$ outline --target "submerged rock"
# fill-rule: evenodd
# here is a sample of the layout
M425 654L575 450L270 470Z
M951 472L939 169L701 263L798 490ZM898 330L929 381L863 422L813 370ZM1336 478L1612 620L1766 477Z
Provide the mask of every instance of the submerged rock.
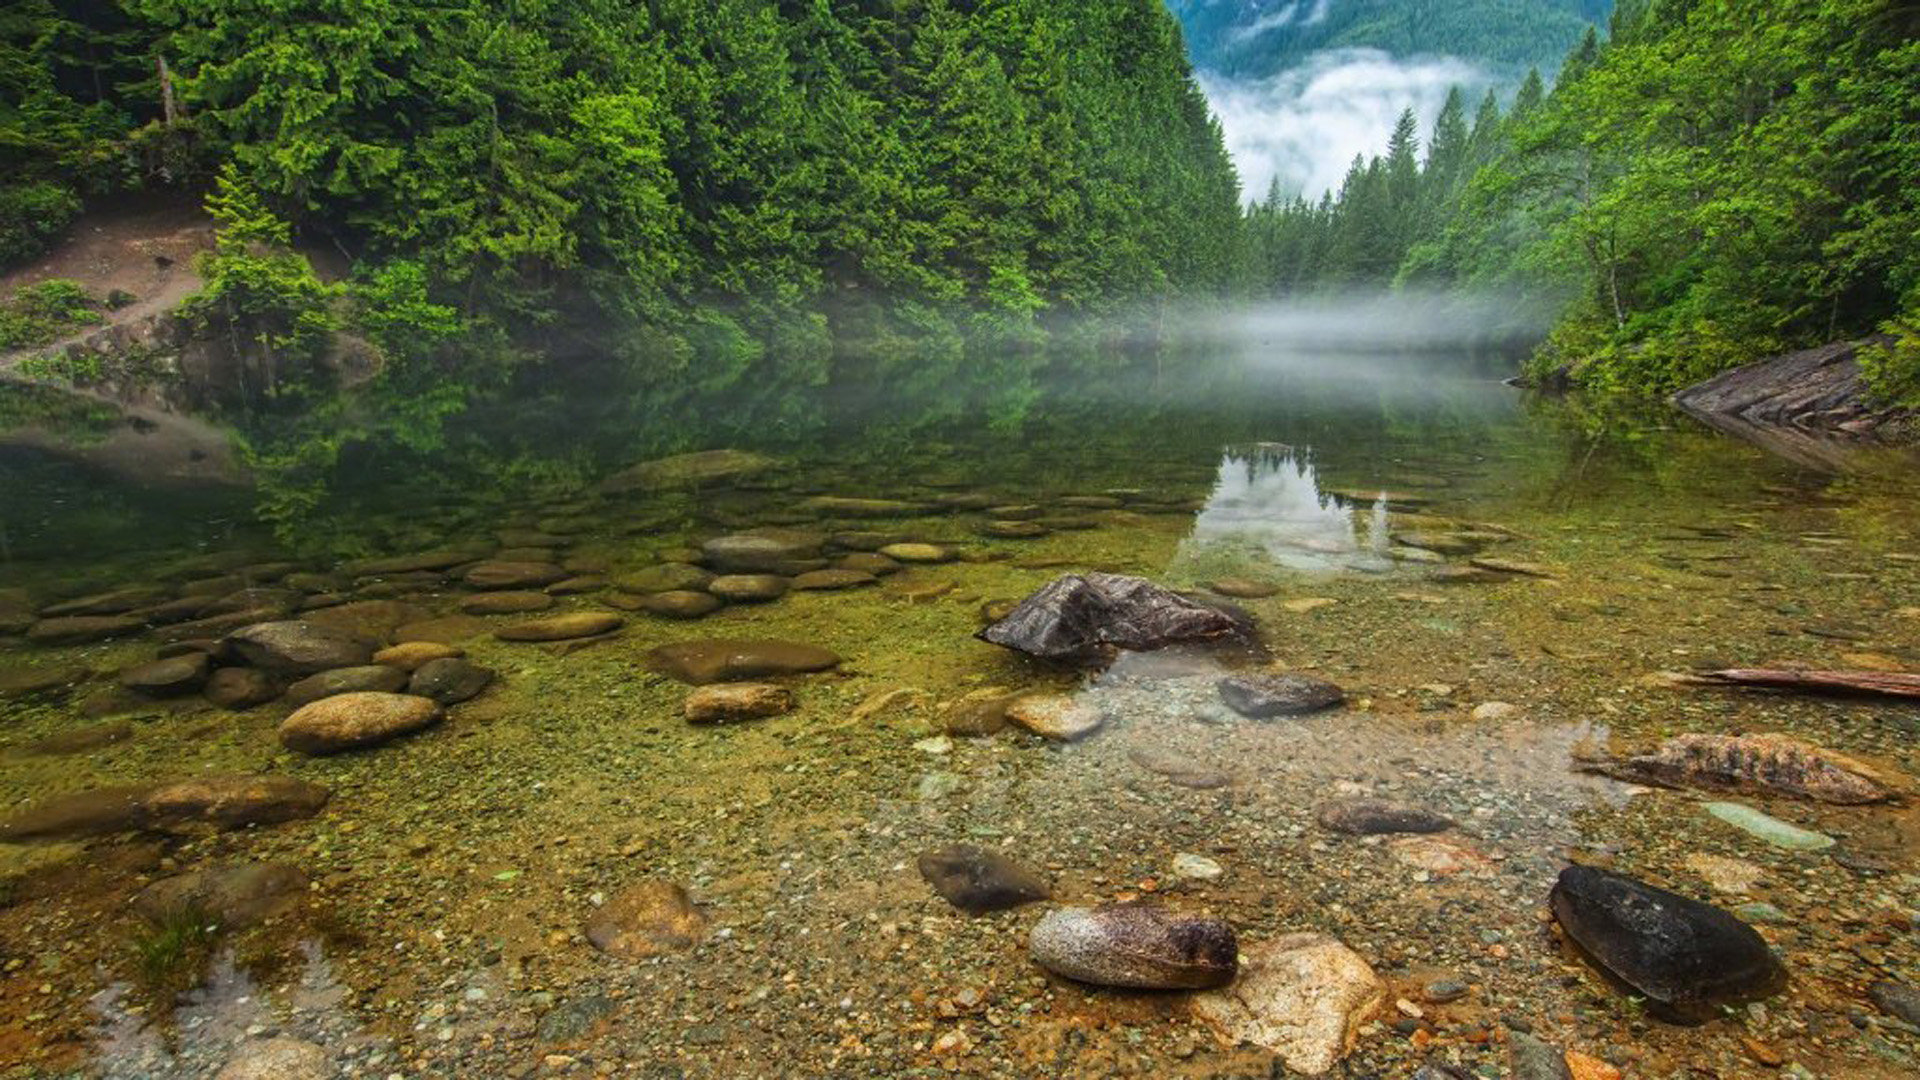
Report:
M1512 1080L1574 1080L1565 1055L1559 1048L1525 1033L1515 1031L1509 1035L1509 1052Z
M396 693L358 692L323 698L297 710L280 724L279 737L284 746L303 753L322 755L377 745L437 723L443 715L440 705L428 698Z
M1015 699L1007 704L1004 711L1007 719L1017 726L1033 734L1056 741L1075 741L1091 734L1102 726L1106 717L1099 709L1070 695L1028 695Z
M210 670L210 660L204 652L194 652L142 664L123 670L119 677L120 684L127 689L151 697L172 697L195 693L207 682Z
M551 594L544 592L517 590L498 591L482 593L467 597L461 601L460 610L465 614L479 616L513 614L523 614L548 610L557 603Z
M240 1045L225 1067L215 1076L213 1080L329 1080L337 1075L328 1052L317 1044L286 1036L277 1036L272 1038L251 1040Z
M483 590L536 590L564 579L568 576L562 568L550 562L529 562L492 560L475 564L462 575L462 580L472 588Z
M609 612L577 612L518 624L497 630L495 635L500 641L517 642L552 642L599 636L619 629L626 622L620 615Z
M1299 674L1254 674L1224 678L1217 685L1220 696L1227 705L1243 716L1260 719L1308 713L1337 706L1344 701L1344 691L1335 684Z
M1208 790L1229 786L1234 778L1227 771L1174 751L1144 747L1136 747L1128 751L1129 759L1141 767L1157 774L1176 785L1201 790Z
M225 829L276 823L313 816L325 805L329 794L327 788L286 777L255 775L215 775L178 781L102 788L46 799L0 822L0 839L13 841L46 837L105 834L135 829L167 830L193 824L206 824Z
M1879 980L1869 985L1869 995L1873 1002L1885 1012L1909 1024L1920 1025L1920 991L1911 986L1890 980Z
M26 637L30 642L43 645L68 645L87 644L135 634L145 630L146 624L138 618L115 615L98 616L70 616L40 619L27 630Z
M702 685L829 670L841 663L841 657L830 651L816 646L781 640L704 639L660 646L647 653L648 664L654 671L693 685Z
M709 724L770 717L791 711L794 706L793 695L785 687L761 683L728 683L701 687L688 694L683 705L683 714L690 723Z
M237 928L253 925L297 903L310 886L308 876L298 868L285 863L257 862L180 874L155 881L133 897L132 908L138 913L156 922L182 911L202 912L217 919L224 927Z
M799 507L806 512L832 518L897 518L923 516L939 511L928 504L889 499L828 496L816 496L802 502Z
M834 591L872 585L878 581L875 575L864 571L840 568L812 571L798 575L790 582L793 589L803 591Z
M44 617L119 615L166 601L171 597L167 589L157 586L132 586L58 603L45 608L39 613Z
M1280 590L1280 586L1274 583L1241 578L1230 577L1217 579L1206 583L1206 589L1220 595L1240 599L1262 599L1276 595Z
M780 462L770 457L735 449L718 449L671 456L639 463L609 477L599 486L602 492L611 494L699 486L717 486L759 474L778 467Z
M1103 660L1115 649L1145 651L1180 642L1216 640L1248 636L1252 627L1244 620L1223 609L1199 603L1140 578L1101 573L1063 575L1025 599L1011 614L978 632L979 639L1044 659L1082 663Z
M645 595L637 605L640 610L659 617L685 620L699 619L718 610L724 605L720 599L708 593L685 590L673 590Z
M270 676L256 668L220 668L214 671L203 690L203 696L214 705L233 711L240 711L271 701L280 696L283 687Z
M1893 798L1893 793L1870 767L1814 745L1778 734L1736 735L1687 734L1668 739L1652 753L1588 764L1588 769L1631 781L1669 786L1748 791L1784 795L1842 805L1868 804Z
M614 586L621 591L641 595L681 591L703 592L716 575L706 570L686 563L662 563L614 579Z
M1784 982L1785 972L1758 932L1724 910L1607 870L1575 865L1562 871L1548 898L1554 917L1573 942L1607 974L1630 987L1673 1019L1698 1019L1709 1015L1714 1005L1754 999L1772 993Z
M1792 825L1743 804L1730 802L1709 802L1703 807L1711 816L1753 835L1774 846L1789 850L1815 851L1833 847L1836 842L1832 837Z
M121 720L101 723L63 730L26 744L23 749L26 753L43 756L58 756L89 752L132 739L135 733L130 721Z
M1391 800L1360 796L1331 799L1321 804L1315 811L1316 820L1321 826L1332 831L1360 835L1395 833L1436 833L1452 828L1455 823L1444 815L1416 806Z
M718 598L731 603L761 603L776 600L785 595L789 587L788 579L774 574L729 574L714 578L708 585L708 591Z
M0 670L0 700L19 699L63 693L88 680L93 673L85 667L73 664L47 667Z
M1052 892L1047 881L1036 873L995 852L968 845L956 845L920 854L916 862L921 875L936 892L956 908L975 915L1004 910L1049 898Z
M234 632L225 639L224 648L250 665L269 672L290 676L304 676L336 668L370 664L373 649L367 642L342 631L329 628L310 621L278 621L252 625Z
M703 543L701 550L702 558L711 567L722 574L793 574L821 568L825 565L820 556L827 539L823 534L798 530L770 528L720 537Z
M1220 986L1232 981L1238 969L1238 948L1233 928L1218 918L1177 912L1152 903L1127 903L1093 907L1064 907L1049 912L1032 928L1028 949L1034 962L1060 976L1097 985L1144 989L1200 989Z
M408 683L407 674L395 668L379 665L366 665L327 671L299 680L288 687L285 694L287 704L296 708L326 698L348 693L363 692L393 693L402 690Z
M902 564L939 564L955 561L959 556L955 550L945 545L919 542L891 543L879 549L879 554Z
M432 660L464 657L464 650L457 647L435 642L416 641L400 643L376 652L372 658L374 663L386 665L411 674Z
M1251 1044L1279 1056L1290 1070L1309 1075L1325 1074L1352 1049L1361 1029L1386 1002L1387 987L1365 960L1338 940L1319 933L1295 933L1248 948L1241 956L1240 979L1223 989L1195 996L1192 1011L1228 1046Z
M705 936L707 921L681 886L661 879L648 879L615 893L585 921L585 935L596 949L622 959L637 960L693 947Z
M411 677L406 686L406 692L412 695L428 698L443 706L448 706L469 700L483 692L493 681L495 673L460 657L444 657L424 663Z

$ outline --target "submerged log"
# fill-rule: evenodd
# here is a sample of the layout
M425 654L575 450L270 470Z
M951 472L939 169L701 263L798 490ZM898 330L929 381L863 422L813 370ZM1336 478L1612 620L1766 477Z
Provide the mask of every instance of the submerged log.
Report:
M1884 671L1807 671L1784 669L1727 669L1696 674L1693 679L1706 684L1749 687L1806 693L1883 696L1920 700L1920 674Z

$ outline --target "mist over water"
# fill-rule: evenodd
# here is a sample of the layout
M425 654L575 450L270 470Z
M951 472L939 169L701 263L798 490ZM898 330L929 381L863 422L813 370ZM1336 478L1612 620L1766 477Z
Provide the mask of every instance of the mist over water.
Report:
M1423 134L1430 130L1451 88L1457 86L1472 100L1498 81L1494 73L1452 56L1399 59L1378 49L1341 49L1317 53L1303 64L1266 79L1237 80L1209 72L1198 73L1200 83L1219 118L1248 199L1263 199L1276 179L1283 193L1316 199L1329 190L1337 189L1355 156L1383 153L1397 116L1409 106L1415 110Z
M1387 360L1411 351L1457 353L1538 339L1550 327L1552 311L1541 304L1506 295L1401 291L1305 297L1247 305L1222 313L1191 314L1177 325L1180 339L1191 344L1231 345L1297 356L1372 354Z

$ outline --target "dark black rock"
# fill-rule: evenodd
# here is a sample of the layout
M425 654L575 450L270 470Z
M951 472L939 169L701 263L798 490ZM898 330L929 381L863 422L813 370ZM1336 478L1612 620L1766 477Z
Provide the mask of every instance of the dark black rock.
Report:
M982 640L1045 659L1074 662L1100 661L1116 649L1146 651L1181 642L1251 639L1252 623L1242 614L1192 600L1140 578L1100 573L1065 575L1032 594L1005 617L981 630L977 636Z
M1562 871L1548 898L1553 914L1570 939L1605 973L1648 999L1650 1011L1664 1019L1688 1022L1711 1018L1714 1005L1758 999L1778 990L1785 982L1785 971L1756 930L1724 910L1610 871L1574 865Z
M1269 718L1277 716L1302 714L1332 707L1344 702L1344 691L1334 684L1306 676L1288 674L1236 676L1221 680L1217 687L1223 700L1238 713L1251 718Z
M547 1043L570 1043L582 1040L615 1011L615 1001L604 995L596 994L564 1002L556 1006L541 1018L536 1028L540 1040Z
M1048 898L1051 894L1048 882L1035 873L997 853L968 845L955 845L921 854L916 862L922 877L949 903L970 914L981 914L1008 909Z
M1332 799L1316 808L1316 819L1321 826L1332 831L1360 835L1392 833L1436 833L1452 828L1455 823L1445 816L1418 806L1382 799L1357 796Z

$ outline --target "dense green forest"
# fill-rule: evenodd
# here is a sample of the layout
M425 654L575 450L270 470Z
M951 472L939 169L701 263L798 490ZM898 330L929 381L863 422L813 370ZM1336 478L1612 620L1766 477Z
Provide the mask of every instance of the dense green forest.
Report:
M1613 0L1185 0L1168 0L1185 29L1196 66L1233 77L1260 77L1290 68L1322 49L1377 48L1397 56L1447 55L1521 73L1531 66L1548 66L1566 53L1593 23L1605 20Z
M1491 98L1472 110L1456 96L1428 134L1404 116L1385 156L1355 163L1340 191L1316 203L1272 197L1249 214L1254 275L1278 293L1383 285L1492 290L1559 311L1559 324L1535 361L1544 370L1567 364L1582 384L1644 393L1668 390L1763 355L1888 328L1903 335L1895 347L1870 355L1869 366L1884 392L1913 399L1920 388L1920 160L1920 8L1893 0L1806 0L1764 4L1742 0L1644 0L1619 5L1606 38L1590 36L1574 50L1550 93L1534 78L1505 112Z

